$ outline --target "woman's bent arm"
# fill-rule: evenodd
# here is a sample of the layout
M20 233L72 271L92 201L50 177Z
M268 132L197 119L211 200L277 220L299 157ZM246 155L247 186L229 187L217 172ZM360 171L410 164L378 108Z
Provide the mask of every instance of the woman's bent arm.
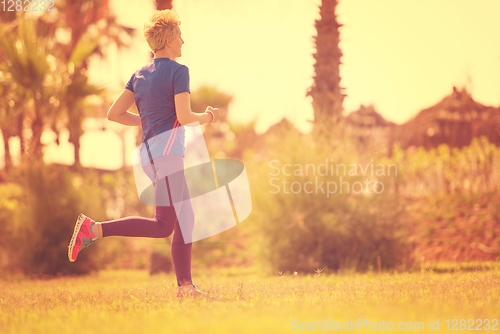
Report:
M211 122L213 117L211 113L207 112L203 113L195 113L191 111L191 108L189 96L189 92L184 92L179 94L175 95L175 106L177 118L181 125L185 125L196 122L199 122L200 125ZM217 122L219 110L216 108L207 107L214 111L215 117L214 122Z
M120 96L117 98L110 108L107 115L108 120L116 122L125 125L133 126L137 126L141 125L140 116L133 113L127 111L135 102L134 97L134 93L128 89L124 89Z

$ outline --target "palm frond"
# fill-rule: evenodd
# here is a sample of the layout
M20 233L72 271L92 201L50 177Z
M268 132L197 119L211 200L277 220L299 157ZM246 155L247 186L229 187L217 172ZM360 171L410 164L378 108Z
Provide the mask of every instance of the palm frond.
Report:
M47 38L37 38L37 33L31 20L19 16L17 28L9 34L2 31L3 38L0 41L0 47L4 56L0 61L3 66L8 66L9 72L15 82L28 89L41 85L45 76L50 70L47 58Z
M83 34L78 41L70 57L69 61L74 63L75 67L79 67L83 61L87 59L92 53L94 53L100 43L100 36L91 36L88 34Z

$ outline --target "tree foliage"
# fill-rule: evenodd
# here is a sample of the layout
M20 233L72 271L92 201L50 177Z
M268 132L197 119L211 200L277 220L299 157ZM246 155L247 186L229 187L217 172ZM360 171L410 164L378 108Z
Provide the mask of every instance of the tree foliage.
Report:
M6 100L9 107L0 108L2 131L7 128L11 130L2 132L5 140L14 135L21 139L23 158L41 159L43 147L40 140L43 131L48 128L58 133L63 127L70 131L70 142L75 146L75 164L79 166L79 140L82 134L81 124L85 115L83 104L88 96L105 94L105 89L89 83L87 75L88 60L94 55L104 57L103 49L113 43L119 48L127 46L129 42L127 38L133 35L134 30L117 23L116 17L109 11L109 0L87 0L78 2L64 1L56 3L56 10L52 15L29 17L23 13L10 22L0 25L1 40L0 45L0 92ZM69 41L61 41L57 36L66 33L70 36ZM10 162L10 156L5 159Z
M372 175L371 165L388 164L381 158L373 157L373 161L358 153L350 139L338 137L335 141L326 143L326 139L309 134L297 135L294 131L267 138L267 151L259 156L253 175L260 176L251 180L253 186L252 193L254 204L253 218L259 225L266 241L263 253L273 269L283 271L303 271L310 272L318 268L366 270L377 267L380 260L382 268L395 268L408 258L410 248L405 239L408 227L403 204L394 191L393 183L397 176L385 174ZM356 173L349 172L349 165L361 165L367 171L365 176L358 168ZM360 192L360 187L367 179L372 183ZM337 169L337 164L344 164L348 169ZM328 183L330 183L330 194L328 194ZM375 186L376 181L383 184ZM311 165L305 170L306 164Z
M4 138L7 170L11 165L9 138L15 136L21 141L21 160L17 169L10 169L5 179L9 182L0 191L6 196L0 199L0 232L6 239L0 246L10 258L4 260L26 273L35 274L82 273L96 268L96 260L83 253L80 263L71 265L67 258L67 246L77 215L86 210L93 212L95 217L105 218L105 192L101 191L99 182L89 172L83 188L77 179L87 172L74 173L61 166L47 166L42 162L43 146L41 140L43 131L50 129L58 134L63 128L70 131L70 141L75 147L75 164L79 165L79 140L82 133L81 124L85 115L83 105L88 96L105 94L104 89L89 82L87 71L89 59L93 56L104 56L103 50L112 43L120 48L128 45L133 29L118 24L114 15L109 11L109 0L63 1L55 2L56 11L35 17L21 12L0 25L0 96L5 103L0 104L0 129ZM71 37L66 41L57 37L65 34ZM93 182L95 186L94 191L86 186Z

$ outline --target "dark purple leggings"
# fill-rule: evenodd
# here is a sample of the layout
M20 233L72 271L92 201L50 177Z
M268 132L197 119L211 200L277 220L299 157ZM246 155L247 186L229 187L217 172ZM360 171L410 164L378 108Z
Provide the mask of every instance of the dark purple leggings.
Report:
M192 227L194 224L194 214L190 200L185 200L178 209L179 217L177 215L174 206L156 206L154 218L134 217L128 217L106 222L102 222L102 229L103 237L116 236L134 237L167 238L173 233L171 249L172 257L178 285L192 285L191 272L191 255L192 243L185 244L179 223L180 220L183 225L183 229L184 233L192 232ZM176 181L164 176L176 171L183 170L183 157L176 155L163 156L161 162L155 159L156 167L156 185L160 182L165 182L167 187L169 199L174 194L174 198L189 198L189 193L186 182L184 178L179 179L179 173L176 174ZM155 192L155 197L166 197L165 193L157 189L163 188L157 186ZM154 177L145 169L146 172L152 180ZM183 186L175 186L175 184L183 184Z

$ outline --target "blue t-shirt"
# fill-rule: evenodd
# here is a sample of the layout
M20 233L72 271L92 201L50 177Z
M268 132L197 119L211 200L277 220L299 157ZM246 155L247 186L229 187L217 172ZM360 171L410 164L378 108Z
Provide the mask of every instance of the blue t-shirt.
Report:
M150 162L148 147L153 159L163 155L171 154L184 156L185 131L177 119L175 108L174 96L179 93L190 92L189 83L189 71L187 67L167 58L156 58L133 74L127 84L125 88L133 92L141 120L142 128L141 161L143 166Z

